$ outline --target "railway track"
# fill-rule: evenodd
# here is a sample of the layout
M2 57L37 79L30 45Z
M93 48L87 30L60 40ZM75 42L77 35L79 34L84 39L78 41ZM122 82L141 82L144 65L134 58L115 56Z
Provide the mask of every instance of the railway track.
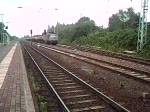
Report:
M99 50L92 48L77 46L69 46L63 45L59 45L57 46L63 47L69 49L73 49L71 50L76 49L77 49L81 51L95 53L96 54L100 54L100 55L112 57L121 59L129 61L134 62L141 64L150 66L150 60L146 59L138 58L128 55L120 54L119 53L107 52L103 50Z
M38 67L35 61L29 52L26 47L23 46L22 50L23 52L26 65L26 68L30 82L30 84L32 87L33 92L35 97L35 101L33 101L38 103L35 103L37 108L37 112L42 111L44 110L42 109L40 109L40 105L41 101L45 106L41 106L44 107L47 105L46 110L49 112L60 112L64 109L62 109L60 104L58 100L56 98L54 93L53 95L53 91L54 90L50 89L50 87L48 83L46 83L45 78L42 77L44 77L41 73L39 68L38 70ZM41 88L37 90L33 90L36 88L34 87L39 88Z
M62 111L71 112L79 112L81 111L92 112L90 111L95 112L99 111L104 112L114 112L118 111L123 112L129 112L129 110L128 110L108 97L79 78L64 68L63 67L47 57L43 54L37 50L28 46L25 49L29 54L41 73L45 79L45 80L50 87L57 98L62 107Z
M74 52L65 51L54 48L50 48L49 46L41 45L39 46L53 51L54 51L58 53L62 53L61 54L69 56L74 58L79 59L88 63L93 64L97 66L99 66L105 69L110 70L117 73L121 74L134 79L141 81L148 84L150 83L150 73L145 71L139 70L134 68L130 68L125 66L116 64L109 62L104 61L97 58L92 57L85 55L78 54Z

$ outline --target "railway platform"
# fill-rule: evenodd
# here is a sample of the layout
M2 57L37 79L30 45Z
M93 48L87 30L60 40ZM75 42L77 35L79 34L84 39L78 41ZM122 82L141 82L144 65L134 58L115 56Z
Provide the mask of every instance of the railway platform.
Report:
M35 107L33 101L29 84L25 67L22 53L21 48L19 43L16 43L11 49L5 57L0 63L0 112L35 112Z

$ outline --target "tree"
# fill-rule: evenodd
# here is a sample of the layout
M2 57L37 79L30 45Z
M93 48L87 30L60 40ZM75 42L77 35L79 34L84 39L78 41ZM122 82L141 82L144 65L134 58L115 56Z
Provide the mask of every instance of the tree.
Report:
M114 14L109 18L109 30L111 31L115 30L122 29L122 25L123 26L122 22L119 18L118 15Z
M111 31L121 29L134 29L138 27L139 17L140 17L139 13L136 14L133 9L134 8L128 8L127 11L119 10L119 12L115 14L112 15L109 19L109 30Z
M2 37L1 33L5 33L9 36L10 36L8 32L6 32L8 31L4 29L7 29L8 25L7 28L4 23L0 22L0 43L2 41Z
M96 26L94 21L93 20L89 20L91 19L87 17L82 17L82 19L81 17L75 25L75 27L73 36L72 41L79 37L85 36L88 37L86 36L96 30L97 27Z
M126 12L125 10L126 17L127 19L125 23L125 28L137 28L138 26L139 21L140 13L138 13L136 14L133 9L134 8L128 8Z
M0 22L0 31L4 30L5 26L4 23Z
M91 21L89 17L83 17L81 18L80 18L76 24L79 24L91 22L94 24L96 23L92 20Z
M148 39L147 37L148 41L147 39L149 45L150 43L150 22L148 22L147 25L147 35Z

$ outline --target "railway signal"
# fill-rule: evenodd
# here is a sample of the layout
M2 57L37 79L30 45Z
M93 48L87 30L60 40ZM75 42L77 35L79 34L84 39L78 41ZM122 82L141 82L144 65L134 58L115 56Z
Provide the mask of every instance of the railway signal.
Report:
M44 35L46 35L46 30L44 30Z
M30 30L31 38L31 45L32 43L32 29Z
M32 36L32 30L31 28L30 33Z

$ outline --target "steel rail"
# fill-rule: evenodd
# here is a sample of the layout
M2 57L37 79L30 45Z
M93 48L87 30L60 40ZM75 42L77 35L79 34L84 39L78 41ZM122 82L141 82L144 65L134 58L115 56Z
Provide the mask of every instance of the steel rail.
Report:
M30 53L25 46L23 46L26 51L29 55L32 60L38 69L41 73L44 78L52 90L59 101L65 112L70 112L70 111L63 101L62 100L61 98L56 91L52 85L46 77L44 73L43 72L34 59Z
M92 53L99 54L106 56L113 57L111 56L112 54L114 58L124 59L125 60L138 63L146 65L150 65L150 60L148 59L139 58L131 56L126 55L119 53L105 51L101 50L97 50L84 47L80 47L80 48L77 46L70 46L73 47L74 49L78 49L82 51L85 51L84 50L81 49L85 49L86 50L86 49L92 52ZM69 46L70 47L66 46L57 44L60 46L67 48L71 47ZM86 51L84 52L88 52Z
M86 82L79 78L74 74L69 71L65 68L60 65L51 59L49 58L45 55L36 49L32 47L32 49L33 49L49 60L59 67L63 70L68 74L72 76L77 80L83 85L85 86L100 97L102 99L107 102L107 103L121 112L131 112L129 110L122 106L118 103L114 101L107 96L103 94L103 93L99 91L95 88L88 84Z
M112 69L112 67L110 66L109 67L105 65L96 64L91 62L88 62L89 63L97 66L99 66L105 69L110 70L120 74L119 73L124 75L139 80L139 81L142 81L142 82L147 83L149 84L150 82L149 80L147 80L142 77L140 78L140 77L138 77L136 75L134 76L134 73L131 73L132 72L134 71L136 73L137 72L137 73L143 74L149 76L150 74L149 72L145 72L145 71L140 71L141 70L133 69L133 68L129 68L121 65L113 64L113 63L106 62L101 60L98 60L100 61L107 64L110 64L121 68L120 70L119 69ZM55 52L57 52L72 57L76 58L76 59L79 59L82 60L82 61L87 62L86 60L86 58L88 58L95 61L96 60L97 61L97 59L93 59L93 58L87 56L84 56L79 54L71 53L72 55L68 54L67 53L70 53L70 52L68 52L66 51L64 52L64 51L58 51L58 49L56 50L54 48L45 47L45 46L39 46L44 48L49 49ZM129 70L131 74L133 74L133 75L130 75L130 74L126 73L126 71L122 72L122 70L121 69L126 69ZM76 55L83 57L83 58L79 58L79 57L77 57ZM65 52L67 52L66 54ZM86 57L85 59L84 57ZM133 71L131 71L132 69ZM149 77L147 77L148 79ZM121 67L122 67L122 68Z
M72 53L71 54L77 55L82 57L86 57L90 59L95 61L99 61L104 63L113 65L114 66L120 67L124 69L132 70L136 72L142 73L143 74L144 73L146 75L150 75L150 72L145 72L147 71L140 70L133 68L131 68L117 64L112 63L101 60L91 57L87 56L74 53L71 52ZM55 51L55 50L54 48L50 48L51 50ZM40 47L44 47L46 48L48 47L42 46ZM70 52L66 51L64 52L66 52L69 53L70 53ZM63 53L64 51L62 50ZM56 52L57 52L58 51L56 51ZM61 52L60 51L60 53L61 53ZM53 49L54 49L54 50L53 50Z

